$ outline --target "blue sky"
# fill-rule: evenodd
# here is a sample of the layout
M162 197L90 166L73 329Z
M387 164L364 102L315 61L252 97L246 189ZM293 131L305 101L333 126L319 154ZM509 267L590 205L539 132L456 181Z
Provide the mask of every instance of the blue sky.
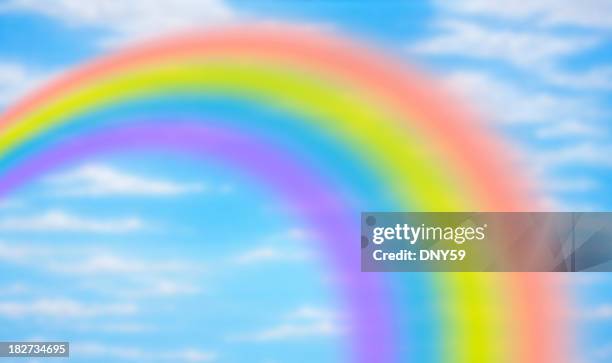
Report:
M307 232L272 191L245 181L232 170L165 155L131 154L101 157L60 170L25 187L0 204L0 340L65 337L75 344L75 361L147 361L155 354L159 361L250 361L263 363L301 361L333 362L345 355L345 326L327 267L323 265ZM599 0L573 1L536 0L521 4L510 1L491 2L479 0L457 1L264 1L180 0L170 7L164 0L106 1L44 1L10 0L0 2L0 110L48 79L73 66L130 43L182 28L206 27L250 21L285 21L332 29L376 44L390 53L427 70L478 111L517 148L524 169L540 182L543 200L554 210L610 210L612 205L612 130L610 126L612 103L612 2ZM612 278L606 275L587 276L567 282L578 298L585 363L610 361L612 353ZM228 221L244 220L239 229ZM254 310L241 309L246 301Z

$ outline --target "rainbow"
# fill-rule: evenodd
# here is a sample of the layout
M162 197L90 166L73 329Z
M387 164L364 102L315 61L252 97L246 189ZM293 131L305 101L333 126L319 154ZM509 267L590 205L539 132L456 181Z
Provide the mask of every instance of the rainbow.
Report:
M350 360L361 362L562 362L567 359L562 321L563 299L548 276L541 274L392 274L360 273L359 211L367 210L446 211L514 211L534 208L516 171L509 168L506 147L465 110L450 101L433 82L400 63L340 37L278 25L272 27L255 25L173 36L94 61L60 77L7 110L0 119L0 199L35 178L58 167L96 154L132 150L161 150L192 155L201 160L218 159L280 194L297 207L301 215L320 236L322 249L341 278L339 285L352 319ZM411 315L411 303L430 308L425 322Z

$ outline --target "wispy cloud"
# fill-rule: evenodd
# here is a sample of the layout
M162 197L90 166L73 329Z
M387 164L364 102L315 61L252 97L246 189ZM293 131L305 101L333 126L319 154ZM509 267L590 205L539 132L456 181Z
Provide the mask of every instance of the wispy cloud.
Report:
M38 232L78 232L101 233L123 233L136 231L144 229L145 224L141 219L136 217L126 217L110 219L104 219L85 217L72 214L59 210L51 210L40 214L15 217L7 217L0 219L0 230L9 231Z
M612 304L603 304L605 305L600 305L592 308L586 309L579 311L579 317L586 320L594 320L598 321L605 320L612 320Z
M31 244L23 243L10 243L0 241L0 262L43 271L49 276L56 278L74 278L73 283L77 288L114 298L125 299L140 299L154 297L163 297L168 298L202 293L202 274L208 269L201 263L187 259L165 258L147 258L118 253L102 248ZM119 286L115 283L117 278L121 278L122 282ZM4 286L8 294L9 288L13 291L11 286Z
M146 278L140 278L135 275L112 275L108 276L92 275L86 275L81 278L77 288L84 290L94 292L97 294L117 299L142 300L156 298L171 299L181 297L201 294L206 292L202 286L203 282L202 277L194 276L188 274L184 275L174 275L170 276L167 274L150 272ZM122 278L123 282L120 286L116 286L116 278Z
M500 19L519 21L530 20L542 26L554 27L567 25L588 28L612 28L612 3L606 0L585 0L581 1L565 0L536 0L525 2L520 2L509 0L491 2L486 0L474 0L454 1L436 0L436 4L443 10L466 15L474 15L487 16Z
M236 264L243 265L247 265L271 262L291 262L307 260L311 255L305 251L298 251L294 248L292 249L282 248L275 246L260 246L246 251L236 256L233 260Z
M24 201L12 198L13 199L1 199L0 202L0 210L5 209L12 209L24 207L26 204Z
M144 290L143 294L146 295L176 296L179 295L190 295L200 293L202 289L198 286L192 283L184 281L175 281L167 279L161 279L155 281L148 289Z
M286 315L291 319L297 319L316 320L320 321L325 320L325 321L338 320L339 316L338 312L332 309L309 305L305 305L299 307L295 310Z
M553 209L593 209L593 201L575 202L586 193L606 184L591 170L610 168L610 144L608 94L612 87L611 67L596 54L609 45L609 31L612 27L612 4L605 0L589 0L582 2L567 0L539 0L524 2L504 1L494 3L484 0L449 1L435 0L435 11L428 29L420 40L410 42L407 46L409 53L435 66L449 86L476 108L489 120L498 122L497 127L514 135L527 152L522 160L524 167L537 176L542 188L541 198ZM589 168L577 173L576 168Z
M597 285L608 284L612 281L612 277L607 273L602 273L590 272L588 273L560 274L559 278L562 282L570 285L583 286L588 286Z
M605 345L598 349L594 352L594 356L598 358L599 359L606 359L606 361L606 362L610 360L607 360L607 359L612 358L612 343L610 343Z
M303 306L287 314L283 322L277 325L249 333L232 336L228 339L234 341L265 342L291 340L297 340L315 338L324 338L335 337L345 334L346 327L341 316L332 310L309 306Z
M107 304L95 303L86 303L70 299L62 298L45 298L32 301L23 302L9 301L0 301L0 315L9 318L32 317L32 316L62 318L87 318L103 316L130 315L137 313L138 309L136 305L129 303L111 303Z
M572 72L560 70L558 67L546 68L541 68L539 76L552 85L573 89L596 90L608 91L612 90L612 67L606 66L595 66L592 68L584 71Z
M139 334L141 333L158 331L159 329L151 324L125 321L126 316L120 316L121 322L104 322L100 323L96 321L87 321L81 324L75 322L71 322L71 327L73 327L75 331L82 333L100 332L114 334Z
M478 58L498 60L522 67L538 66L555 62L559 57L569 55L596 45L599 40L591 36L565 36L536 31L523 31L504 29L469 21L444 19L437 22L435 26L440 33L410 46L411 51L419 53L438 55L458 55L470 58Z
M477 106L486 115L491 119L514 124L543 123L551 123L571 117L575 119L590 119L599 111L589 101L574 97L568 97L548 92L530 90L516 83L482 71L462 70L448 72L442 76L447 85L459 95L468 99L469 103Z
M260 240L260 245L245 250L230 259L232 263L240 265L251 265L270 262L292 262L310 260L313 256L311 251L307 250L304 243L308 239L312 239L313 236L307 231L301 228L290 228L283 231L266 236Z
M90 291L110 297L124 299L145 299L154 297L169 298L199 294L205 291L202 287L203 281L202 273L204 269L201 265L185 260L155 260L130 257L128 258L106 253L102 255L90 256L75 256L70 263L66 263L66 259L49 260L42 263L44 269L49 272L70 276L79 276L78 288ZM121 278L123 282L119 287L115 283L117 278Z
M143 362L199 362L211 362L217 359L218 353L191 348L174 351L163 351L126 346L118 346L116 345L110 346L99 343L85 342L73 342L71 345L71 355L82 357L88 357L105 358L109 360L125 360Z
M266 329L242 336L237 340L247 341L262 342L284 340L288 340L318 337L335 336L340 334L343 331L330 322L323 321L321 322L295 323L286 323Z
M0 11L28 11L56 19L72 27L87 27L106 30L107 34L101 39L100 44L104 46L116 46L124 43L174 31L187 30L193 28L201 28L231 22L237 17L235 11L222 0L176 0L169 3L163 0L148 0L116 1L96 0L84 2L77 0L50 0L46 1L24 0L9 0L0 6Z
M598 188L599 184L594 180L590 178L586 177L576 177L572 179L555 179L547 181L545 187L549 190L557 192L585 192L594 190Z
M609 157L612 153L612 146L607 144L599 144L585 142L582 143L566 146L547 151L541 151L533 158L544 168L556 168L569 165L592 166L602 168L608 168L612 167L612 161Z
M23 283L19 282L13 282L6 284L0 284L0 296L19 295L31 292L32 291L31 287ZM0 249L2 249L1 243L0 245Z
M172 196L203 192L206 187L200 183L183 183L139 175L120 170L107 165L95 164L87 164L68 172L47 178L47 182L54 188L53 194L64 196L88 196L92 197L109 196Z
M557 139L568 138L575 139L576 136L580 137L599 138L607 136L606 131L586 122L581 122L568 120L556 123L552 123L544 126L536 131L536 136L541 139Z
M44 72L32 70L20 64L12 62L2 62L0 59L0 107L5 106L13 102L38 86L51 77L51 75Z
M91 275L112 274L133 274L156 273L179 272L188 272L197 268L186 261L161 260L159 261L147 260L139 258L128 258L116 255L108 252L99 251L93 255L80 255L77 261L69 264L59 263L55 264L51 263L48 266L49 270L66 273Z
M41 248L33 246L22 244L8 243L4 241L0 241L0 258L3 262L22 263L30 261L35 261L41 257L46 255L51 252L48 248Z
M594 0L577 3L572 1L536 0L526 4L507 1L492 3L479 0L468 0L459 2L435 1L440 12L433 23L434 34L408 47L413 52L430 55L448 55L474 59L496 60L515 66L548 84L569 89L608 90L612 89L611 67L606 64L590 66L581 70L569 70L563 67L563 61L570 57L590 50L607 42L608 36L606 28L612 27L611 5L604 0ZM551 25L575 25L589 28L578 31L561 31Z
M270 235L263 239L266 242L281 242L283 243L289 241L302 241L309 238L312 238L312 233L303 228L293 227Z

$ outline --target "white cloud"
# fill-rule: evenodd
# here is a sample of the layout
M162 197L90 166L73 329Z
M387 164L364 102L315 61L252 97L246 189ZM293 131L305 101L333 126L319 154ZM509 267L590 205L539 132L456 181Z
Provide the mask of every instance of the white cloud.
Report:
M606 273L601 273L590 272L586 273L580 273L564 274L560 274L559 277L560 281L566 284L580 286L588 286L606 284L612 282L611 277Z
M550 195L544 194L544 192L549 192L548 190L544 189L543 196L537 196L536 205L540 206L540 210L544 212L591 212L600 211L603 209L596 204L590 203L570 202L559 197Z
M579 312L579 317L586 320L612 320L612 304L601 305L590 309L584 310Z
M97 343L85 342L73 342L71 345L71 355L77 356L98 357L103 357L109 360L129 360L141 362L156 362L160 361L165 362L188 362L192 363L216 361L218 355L217 353L191 348L174 351L157 351L149 349L143 349L135 347L123 346L109 346Z
M611 6L594 1L585 4L538 0L526 3L468 0L460 2L436 1L439 11L433 21L434 34L408 47L414 53L429 56L451 56L454 60L461 59L460 69L448 63L441 64L447 84L490 120L498 121L512 132L527 137L525 141L537 140L527 147L528 154L521 158L523 165L537 176L545 205L553 210L562 209L598 210L593 204L564 201L569 193L584 193L597 189L602 183L595 178L587 178L563 171L570 167L606 168L612 166L607 156L612 151L606 141L609 136L604 119L610 116L598 93L612 89L612 71L607 64L592 62L581 70L567 68L572 56L583 56L607 40L606 28L612 26L610 14L603 16L598 12ZM583 25L591 29L558 28L552 25ZM575 143L562 145L559 141Z
M592 143L581 143L552 150L542 151L538 152L534 157L535 162L539 164L543 169L571 165L602 167L608 168L612 166L612 159L608 156L612 154L612 147L609 145L599 145Z
M289 340L317 337L335 336L341 334L342 330L331 322L323 321L321 322L297 323L287 323L246 335L239 339L244 341L265 342L270 341Z
M605 359L610 358L612 357L612 343L610 343L600 348L595 351L595 356L601 359Z
M300 228L294 227L266 236L260 240L262 244L253 248L244 251L231 258L231 262L240 265L248 265L271 262L291 262L309 260L313 257L312 252L305 249L304 241L313 237L311 233L304 229Z
M20 200L16 199L3 199L1 200L0 201L0 209L12 209L25 207L26 203Z
M596 179L580 177L574 173L561 175L555 172L565 167L574 166L608 167L612 165L608 157L612 149L604 143L607 136L606 130L602 130L597 120L603 116L603 111L589 99L576 96L571 97L555 93L534 90L512 81L499 79L481 71L455 71L443 76L446 84L460 96L464 98L489 119L500 122L503 126L511 126L524 132L530 133L537 139L549 141L557 141L561 139L574 142L574 145L555 146L548 149L539 145L528 146L527 151L520 158L523 165L536 175L535 179L540 181L541 190L546 194L547 205L553 208L566 209L570 206L552 196L557 193L581 193L595 190L599 185ZM592 205L571 205L582 210L594 210Z
M410 46L411 50L418 53L438 55L459 55L464 57L475 58L494 59L508 62L514 65L524 67L540 66L552 63L561 56L569 55L593 46L597 43L597 38L582 36L564 36L534 31L505 30L500 28L462 20L440 20L435 25L441 30L439 34Z
M288 318L293 319L321 320L325 320L329 321L338 319L338 313L332 309L313 306L305 305L298 308L294 311L288 314Z
M202 28L232 22L237 16L233 10L221 0L175 0L170 2L163 0L94 0L90 1L72 0L49 0L45 1L29 0L10 0L0 7L3 11L28 11L44 15L59 20L70 26L77 27L90 27L108 30L108 35L102 39L102 45L113 46L170 32Z
M600 138L606 135L606 131L584 122L570 121L561 121L563 122L552 123L536 130L535 135L541 139L551 139L570 138L574 139L577 137Z
M38 232L43 231L48 232L52 231L59 232L80 232L103 233L122 233L140 230L145 226L141 219L134 217L128 217L112 219L93 219L70 214L60 210L51 210L41 214L28 216L12 217L6 217L0 220L0 230L9 231L17 231Z
M271 235L264 239L268 242L277 242L298 241L302 241L313 236L311 233L303 228L293 227L276 234Z
M241 265L246 265L271 262L289 262L309 259L310 255L303 251L295 251L295 249L283 249L272 246L260 246L242 253L234 258L234 262Z
M575 55L605 42L608 36L605 32L591 31L568 32L542 27L541 21L546 13L550 15L550 19L559 18L561 14L585 16L585 11L594 16L602 16L597 9L612 6L593 1L583 6L582 2L533 1L528 4L509 2L503 3L473 0L458 2L438 2L438 7L443 10L433 23L437 33L408 47L412 52L428 55L449 55L475 59L496 60L516 66L520 70L528 72L547 84L568 89L612 90L612 68L606 65L595 65L583 70L568 70L561 66L564 57ZM521 24L511 24L485 18L489 16L521 20ZM606 15L609 22L607 26L612 27L612 16ZM591 21L583 23L590 26Z
M81 324L81 325L72 323L71 326L76 330L80 332L101 332L115 334L133 334L147 332L157 331L157 329L151 325L147 324L129 322L107 323L103 323L99 324L95 322L88 321L86 324Z
M51 176L47 180L55 189L54 194L65 196L90 196L94 197L115 195L152 196L174 196L205 191L204 185L200 183L182 183L131 174L106 165L94 164L87 164L67 173Z
M28 302L0 301L0 315L9 318L14 318L38 316L43 317L66 318L86 318L102 316L130 315L135 314L138 310L137 306L133 304L117 303L108 304L90 303L84 303L69 299L58 298L56 299L40 299Z
M136 257L119 255L108 249L96 247L97 248L67 245L29 244L23 242L17 243L11 243L0 241L0 261L25 264L32 267L37 266L45 269L50 272L67 273L80 276L87 275L109 275L118 274L122 275L149 276L155 277L160 274L177 274L185 277L187 273L203 272L205 268L192 261L165 258L159 259L147 259ZM169 286L159 286L157 290L171 290Z
M487 116L492 119L507 123L546 123L570 117L577 119L589 119L599 111L594 107L588 107L589 103L581 99L567 97L545 92L529 91L513 83L498 79L486 73L468 70L469 71L457 71L448 73L442 77L446 84L459 95L465 98Z
M78 261L69 264L61 263L49 263L48 268L53 271L67 273L80 274L130 274L188 272L197 268L191 264L184 261L156 261L133 258L127 258L119 256L106 252L99 252L92 256L87 256L79 255Z
M7 295L18 295L27 293L32 291L32 289L28 286L22 283L18 282L12 282L14 283L0 285L0 295L6 296ZM2 249L2 245L0 243L0 250Z
M189 295L198 293L202 290L198 286L186 282L182 282L174 281L166 279L156 281L150 289L144 293L158 295L170 296L183 295Z
M13 102L38 86L51 77L49 74L45 74L41 72L32 70L22 65L15 63L4 62L0 61L0 107L5 106Z
M22 263L28 260L34 261L51 253L52 253L49 249L37 247L29 246L22 244L11 244L1 241L0 242L0 260Z
M127 299L138 300L154 298L172 298L182 296L202 294L203 290L201 286L202 280L188 276L178 275L170 277L165 274L156 273L151 271L147 274L152 275L142 279L132 274L121 275L124 281L121 286L117 286L115 278L104 278L110 276L86 275L82 277L86 278L79 284L79 288L116 299ZM185 281L189 279L198 281Z
M207 270L202 264L182 259L161 258L157 259L117 255L106 249L99 248L33 244L0 242L0 262L43 271L48 274L53 274L77 279L76 285L80 289L91 291L116 299L129 300L155 297L170 298L179 296L202 294L202 273ZM6 294L17 294L26 291L18 290L16 285L8 285L4 287ZM121 277L122 285L116 284L116 277Z
M589 178L582 177L573 177L570 179L563 179L560 177L558 177L548 181L542 186L545 190L557 192L586 192L594 190L598 188L599 184L594 180Z
M572 72L560 70L556 67L546 69L546 68L540 70L540 76L547 82L556 86L573 89L600 90L612 90L612 67L606 66L594 66L596 67L579 72Z
M543 0L521 1L506 0L500 1L478 0L452 1L438 0L435 2L441 9L462 14L486 16L509 20L532 21L544 26L559 26L563 25L578 26L588 28L612 28L612 2L605 0Z
M261 342L296 340L311 338L316 338L335 337L344 334L346 330L341 316L329 309L325 309L311 306L303 306L294 311L287 314L283 322L275 326L257 331L230 337L230 340L238 341Z

